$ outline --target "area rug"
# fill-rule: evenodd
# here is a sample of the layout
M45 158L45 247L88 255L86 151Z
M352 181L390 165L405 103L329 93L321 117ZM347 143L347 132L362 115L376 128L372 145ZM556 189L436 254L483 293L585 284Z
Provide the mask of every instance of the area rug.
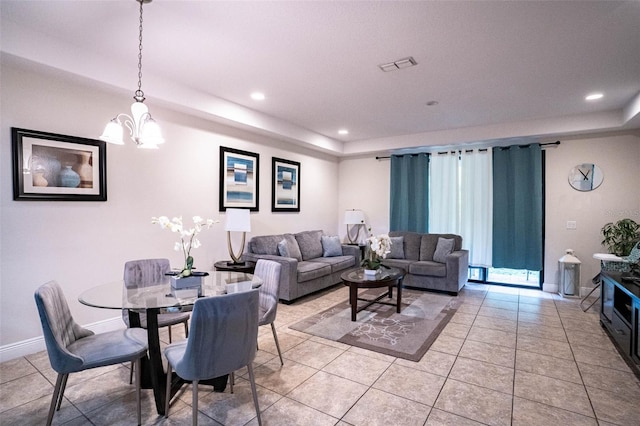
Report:
M455 313L461 302L457 298L443 294L403 289L401 314L396 313L395 306L374 304L357 314L357 321L351 322L351 308L347 300L328 309L289 326L292 329L338 342L413 361L419 361ZM360 290L359 296L371 299L384 292L378 288L365 291ZM362 307L367 302L359 302Z

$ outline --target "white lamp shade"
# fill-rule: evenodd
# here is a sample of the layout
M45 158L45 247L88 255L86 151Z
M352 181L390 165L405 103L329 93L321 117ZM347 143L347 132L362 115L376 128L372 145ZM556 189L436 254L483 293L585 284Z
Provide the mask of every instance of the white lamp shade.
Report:
M361 210L346 210L345 213L344 219L344 223L348 225L360 224L364 224L365 219L364 214Z
M226 211L226 224L225 229L226 231L245 232L251 232L250 211L247 209L243 209L227 208Z
M110 143L120 145L124 145L123 136L123 130L122 126L117 119L112 119L105 127L103 134L98 138L101 140Z

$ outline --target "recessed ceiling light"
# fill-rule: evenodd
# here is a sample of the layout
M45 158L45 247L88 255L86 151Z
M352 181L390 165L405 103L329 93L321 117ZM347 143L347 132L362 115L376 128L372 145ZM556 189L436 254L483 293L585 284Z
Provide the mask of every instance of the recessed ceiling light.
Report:
M439 102L434 100L430 101L429 101L425 104L428 106L435 106L439 104Z
M598 100L602 98L603 98L604 95L601 93L594 93L587 95L585 98L585 100L589 101Z
M259 92L255 92L251 94L251 97L252 99L260 101L265 99L265 97L264 93Z
M340 135L348 135L349 133L349 131L345 129L342 129L338 130L338 132Z

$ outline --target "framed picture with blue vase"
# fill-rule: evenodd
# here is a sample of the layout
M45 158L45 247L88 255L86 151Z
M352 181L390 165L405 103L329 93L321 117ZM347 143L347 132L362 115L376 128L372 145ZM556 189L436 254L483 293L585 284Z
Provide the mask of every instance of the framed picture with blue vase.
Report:
M107 201L106 182L106 145L103 141L59 134L24 129L12 127L13 187L13 199L19 201L23 200L58 201Z
M298 162L272 157L272 212L300 212L300 163Z

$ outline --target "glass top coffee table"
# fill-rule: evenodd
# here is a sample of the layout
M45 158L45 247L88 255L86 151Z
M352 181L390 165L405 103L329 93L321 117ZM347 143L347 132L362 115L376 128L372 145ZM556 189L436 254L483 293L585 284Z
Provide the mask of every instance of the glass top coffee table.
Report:
M396 306L397 313L401 312L402 282L405 274L404 270L397 268L389 268L381 267L379 271L376 275L366 275L363 268L352 269L341 274L341 278L344 284L349 287L349 302L351 306L351 320L356 321L357 313L365 309L369 306L374 303ZM389 291L373 299L358 298L358 289L377 288L382 288L387 287ZM381 300L386 297L393 299L393 287L397 287L397 297L395 303ZM367 302L364 306L358 307L358 301L362 301Z

